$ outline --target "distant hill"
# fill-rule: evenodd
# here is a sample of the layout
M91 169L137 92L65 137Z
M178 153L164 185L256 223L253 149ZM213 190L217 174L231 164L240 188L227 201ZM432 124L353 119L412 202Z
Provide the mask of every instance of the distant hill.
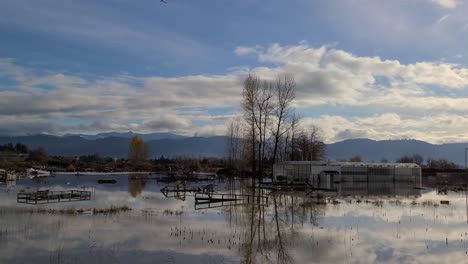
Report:
M89 155L98 154L102 156L117 157L126 157L128 153L128 148L131 136L110 136L102 138L90 139L76 135L70 135L61 137L46 135L34 135L32 136L26 136L12 137L0 136L0 144L13 143L22 143L31 148L43 147L50 155L69 156ZM196 157L220 157L224 155L225 151L225 137L220 136L206 137L186 137L174 135L174 138L167 138L152 140L144 140L150 147L152 157L159 157L163 155L167 157L172 157L178 155L186 155Z
M388 140L378 141L367 139L351 139L327 145L327 157L332 160L348 160L358 153L366 161L380 161L384 159L392 162L404 155L420 154L425 158L443 158L464 166L464 150L468 143L434 144L416 140ZM51 155L75 156L96 154L113 157L127 157L130 139L135 133L129 132L127 133L106 133L94 135L69 135L61 137L57 136L45 135L20 136L16 137L0 136L0 144L21 142L31 148L43 147ZM184 155L196 157L221 157L225 155L225 146L226 138L222 136L200 137L186 137L168 133L156 133L152 134L139 134L150 147L152 158L163 156L172 157L179 155Z
M386 140L378 141L367 139L351 139L327 145L327 154L328 158L336 160L348 159L358 154L366 161L380 161L384 159L392 162L404 155L421 154L425 159L430 158L438 159L443 158L456 163L460 165L464 165L464 160L465 156L464 149L468 147L468 143L433 144L417 140Z

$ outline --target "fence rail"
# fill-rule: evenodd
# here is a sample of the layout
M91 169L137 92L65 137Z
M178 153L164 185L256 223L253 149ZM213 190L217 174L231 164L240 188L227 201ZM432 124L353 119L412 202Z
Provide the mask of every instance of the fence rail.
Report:
M25 192L21 192L17 194L17 203L34 204L41 204L54 203L65 202L80 201L91 200L91 192L89 191L76 190L62 191L56 191L54 192L46 190L48 191Z
M244 205L249 204L254 204L262 206L268 206L268 196L251 195L233 194L211 193L206 194L204 193L195 193L195 209L197 210L201 209L214 208L228 206Z

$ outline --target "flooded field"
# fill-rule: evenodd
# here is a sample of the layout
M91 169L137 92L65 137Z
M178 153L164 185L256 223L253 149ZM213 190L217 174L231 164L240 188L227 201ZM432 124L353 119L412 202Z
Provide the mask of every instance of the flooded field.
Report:
M468 256L467 192L421 188L413 183L349 183L336 185L338 192L322 191L273 191L267 188L253 188L251 180L229 180L188 183L177 190L175 183L162 183L153 178L140 175L84 176L58 175L37 180L23 179L0 186L0 263L293 263L465 263ZM34 199L41 199L42 204L18 203L18 193L35 193ZM79 196L66 196L71 191L81 191ZM89 194L91 199L78 200Z

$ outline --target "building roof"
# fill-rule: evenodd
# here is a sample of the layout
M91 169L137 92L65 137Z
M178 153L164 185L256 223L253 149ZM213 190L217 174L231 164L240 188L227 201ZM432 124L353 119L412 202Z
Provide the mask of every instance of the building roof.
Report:
M337 171L327 170L325 170L321 172L328 174L331 173L338 173L339 175L339 172Z
M350 162L344 161L346 162L336 161L287 161L281 162L276 164L285 165L303 165L322 166L326 166L349 167L366 167L387 168L420 168L420 166L414 163L389 163L367 162Z

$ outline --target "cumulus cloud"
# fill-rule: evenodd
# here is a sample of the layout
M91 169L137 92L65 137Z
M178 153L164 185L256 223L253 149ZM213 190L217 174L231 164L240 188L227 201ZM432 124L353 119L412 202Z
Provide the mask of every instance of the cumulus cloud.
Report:
M255 55L259 63L266 65L250 68L242 68L219 75L195 75L166 78L151 76L141 77L125 75L90 78L57 72L45 72L21 66L12 59L0 59L0 77L9 84L0 83L0 120L3 120L1 134L52 133L118 131L132 130L142 132L170 131L188 135L225 134L224 123L238 114L243 78L250 72L266 79L274 79L283 74L293 74L297 84L297 99L294 107L305 117L304 123L313 122L322 127L328 142L357 137L368 137L376 139L416 138L433 142L463 141L467 139L463 134L463 126L468 124L464 114L468 109L468 69L459 64L425 61L408 64L393 60L362 56L328 46L314 47L302 42L297 45L284 46L277 44L266 47L257 46L236 48L235 53L240 56ZM317 117L314 113L314 108L319 108L322 115ZM353 117L353 111L361 113ZM328 110L336 113L326 115Z
M386 113L362 117L348 117L325 115L315 118L303 118L302 123L305 129L313 125L319 125L325 133L325 140L330 143L353 138L369 138L377 140L400 139L419 139L435 143L464 142L468 142L468 135L464 135L468 124L468 117L461 115L440 113L442 114L427 116L403 117L395 113Z
M188 134L198 133L198 129L191 127L191 118L197 121L197 115L206 120L209 110L219 107L236 108L240 97L240 85L241 81L237 75L207 76L187 76L175 78L117 76L107 77L94 80L86 80L76 76L59 73L38 72L18 65L12 59L1 59L0 64L0 75L6 80L14 83L14 89L6 89L12 85L0 85L0 118L8 118L8 128L2 129L1 134L8 134L86 132L94 132L114 130L135 130L145 132L167 131L178 132ZM210 120L215 125L220 123L219 118ZM71 120L74 125L64 125ZM198 108L207 108L201 112ZM29 121L32 126L25 126ZM203 131L209 131L205 126Z
M448 88L460 89L468 86L468 69L463 68L459 65L445 63L421 62L405 65L396 60L383 60L378 57L361 57L342 50L328 49L323 46L319 48L314 48L307 45L289 46L281 46L275 44L265 52L259 52L258 57L259 61L280 63L283 66L277 70L286 71L290 70L295 73L306 74L323 71L334 73L333 76L342 75L341 79L346 81L353 80L360 80L363 84L370 83L375 83L375 76L384 76L396 80L398 79L419 84L439 85ZM264 71L264 68L259 68L260 71Z
M298 107L326 105L340 105L379 108L394 111L400 111L412 110L416 111L441 110L447 110L464 111L467 100L464 91L468 84L468 69L456 64L436 62L419 62L411 64L403 64L396 60L384 60L378 57L362 57L342 50L330 49L325 46L314 48L304 44L293 46L282 46L275 44L268 48L257 52L258 61L277 63L277 67L258 67L251 70L264 78L274 78L280 74L293 73L297 81ZM437 93L433 92L436 86Z

